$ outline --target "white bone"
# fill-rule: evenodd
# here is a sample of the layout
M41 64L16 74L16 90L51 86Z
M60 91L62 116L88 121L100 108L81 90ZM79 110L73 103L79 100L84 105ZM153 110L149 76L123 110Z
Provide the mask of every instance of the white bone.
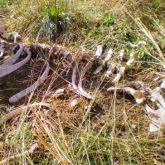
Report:
M155 89L150 92L151 100L152 101L157 102L160 109L161 107L165 108L165 101L163 97L160 93L161 88L160 87L156 87Z
M149 126L149 132L161 131L160 130L161 128L165 126L165 109L161 107L162 108L158 108L158 110L154 110L146 104L144 107L147 114L151 115L150 120L151 118L151 122Z
M73 107L76 106L78 103L77 99L73 99L75 100L72 100L70 104L72 108Z
M13 36L14 38L14 43L17 43L17 38L20 38L21 37L18 32L10 32L12 33L8 33L8 34Z
M156 123L153 123L153 122L149 124L149 128L148 131L151 132L156 132L160 130L160 126Z
M117 65L113 63L108 64L109 66L108 65L108 70L105 72L105 76L108 77L111 75L112 75L113 71Z
M135 92L142 92L142 93L145 91L141 90L136 90L130 87L120 88L115 87L111 87L106 90L110 92L116 91L119 92L117 91L122 91L127 93L133 96L137 104L140 104L144 102L145 98L145 97L138 98L135 96Z
M98 45L96 51L95 55L98 59L102 54L103 49L102 45Z
M118 72L113 80L113 82L118 82L122 76L123 76L125 71L125 67L121 67L120 66L116 67L118 71Z
M87 71L91 65L91 64L89 61L84 68L82 70L80 74L80 79L78 84L78 88L80 92L84 94L84 97L85 95L88 99L92 99L92 97L85 91L84 90L82 87L82 85L83 79Z
M131 53L130 54L129 60L126 62L126 66L127 64L128 66L132 64L133 63L135 59L134 60L134 55L135 54Z
M131 46L133 48L134 48L138 47L142 45L146 45L146 42L144 41L140 41L136 44L132 44L131 42L128 43L130 47Z
M120 50L118 57L119 60L122 61L124 56L124 50Z
M160 86L161 88L165 88L165 80L163 80Z
M27 57L23 60L13 65L7 66L9 65L5 66L2 64L2 67L0 64L0 78L5 76L15 71L24 65L30 60L31 56L31 52L26 48L25 49L27 53Z
M66 88L60 88L56 90L55 93L64 93L65 89Z
M87 65L85 67L83 72L81 73L79 83L77 87L76 82L77 67L76 65L74 66L72 74L72 85L74 89L75 89L77 93L89 99L93 98L88 94L88 93L83 90L82 85L83 78L86 72L88 67L89 67L87 63Z
M15 63L20 56L24 49L24 46L21 44L19 44L20 47L18 51L9 58L8 59L4 61L2 65L0 65L0 67L7 65L11 65Z
M111 47L108 51L108 52L104 60L103 61L103 65L108 61L110 60L113 54L113 49Z

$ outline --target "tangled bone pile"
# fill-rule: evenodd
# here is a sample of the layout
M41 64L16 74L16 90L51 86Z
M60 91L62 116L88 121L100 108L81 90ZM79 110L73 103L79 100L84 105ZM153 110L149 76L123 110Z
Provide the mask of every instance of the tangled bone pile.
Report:
M9 97L9 102L13 103L19 100L37 89L47 78L50 72L51 68L49 63L51 55L61 61L66 71L71 69L72 75L70 84L72 88L77 94L82 96L88 99L93 99L92 95L86 91L83 87L83 81L85 81L85 76L87 72L93 70L90 68L95 68L92 74L96 76L101 72L105 77L110 78L113 84L115 84L120 81L121 77L125 74L125 72L135 61L133 53L130 53L129 57L127 60L123 49L118 53L118 57L114 56L114 52L112 48L108 49L107 53L103 53L103 47L100 45L97 46L95 54L90 55L87 53L89 57L85 57L83 51L81 57L75 57L72 53L68 52L65 48L58 45L49 45L36 43L29 46L24 45L24 44L19 42L20 36L17 32L11 33L7 33L4 28L0 28L0 58L2 59L5 53L9 51L13 53L8 59L3 61L0 65L0 78L10 74L15 71L19 69L31 60L32 53L35 53L42 50L42 52L47 52L47 58L43 59L45 60L46 69L34 84L27 88L21 91L10 98ZM109 92L122 92L126 93L130 95L135 99L136 103L142 105L149 116L151 120L149 128L149 132L159 131L160 134L162 129L165 125L165 101L163 96L161 93L165 88L165 79L159 86L154 89L150 89L149 87L145 87L144 82L135 82L133 85L124 87L111 87L106 90ZM149 105L149 101L150 102L154 103L157 108L156 110ZM20 61L20 57L22 57L22 55L26 57ZM77 77L80 79L77 82ZM61 90L62 93L65 90ZM137 45L140 46L141 44ZM60 91L60 89L57 90Z

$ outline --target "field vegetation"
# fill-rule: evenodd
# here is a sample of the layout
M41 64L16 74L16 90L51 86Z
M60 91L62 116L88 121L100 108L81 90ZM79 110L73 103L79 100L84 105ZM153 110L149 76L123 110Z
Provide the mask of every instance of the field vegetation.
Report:
M16 31L21 35L23 43L27 45L34 43L58 44L74 54L75 58L81 59L82 51L95 54L97 45L103 45L103 54L106 54L109 48L113 48L115 58L120 50L124 50L127 59L132 51L135 56L135 63L127 68L126 72L119 82L113 83L112 78L108 78L101 72L96 76L88 72L86 78L84 85L88 92L92 94L92 99L90 100L76 94L72 91L63 93L55 93L56 90L65 86L71 80L61 74L61 61L51 59L56 62L56 66L44 84L29 96L27 96L16 103L12 104L8 102L8 97L34 82L40 74L44 62L38 59L49 55L41 54L30 61L25 68L12 75L0 80L0 118L14 109L22 109L23 113L0 125L0 164L27 164L50 165L58 164L67 165L71 164L76 165L140 165L161 165L165 164L165 128L163 127L160 134L157 132L149 132L149 127L150 119L146 113L143 106L135 103L135 100L129 95L116 92L111 93L106 90L109 86L124 87L134 81L143 81L147 87L152 88L156 87L165 76L164 72L165 66L165 4L164 0L65 0L0 0L0 24L6 24L8 32ZM135 46L141 41L145 42L145 45ZM41 103L46 103L51 106L45 106ZM33 106L36 102L38 105Z

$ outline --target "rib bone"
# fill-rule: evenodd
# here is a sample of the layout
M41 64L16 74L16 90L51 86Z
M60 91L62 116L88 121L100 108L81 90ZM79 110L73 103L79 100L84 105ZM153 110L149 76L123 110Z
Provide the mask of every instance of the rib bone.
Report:
M5 64L0 65L0 78L1 78L15 71L24 65L29 61L31 57L31 53L27 47L25 50L27 53L27 57L23 60L13 65L7 66L9 65L5 66L3 65Z
M80 79L78 84L78 88L81 93L83 93L86 98L91 99L92 97L85 91L84 90L82 87L82 82L85 75L87 71L91 66L91 62L88 62L84 68L83 69L80 75Z
M50 69L50 67L48 63L47 66L44 72L41 76L42 77L39 77L37 81L29 87L18 93L11 97L9 100L10 103L16 102L30 93L35 91L46 79L48 76Z
M82 80L86 72L90 65L89 62L84 68L80 76L80 79L77 87L76 82L76 78L77 70L76 65L74 66L72 74L72 85L74 89L75 89L77 93L89 99L93 98L88 94L88 93L83 90L82 85L82 81L84 80Z
M19 44L20 47L18 51L9 58L8 59L4 61L2 65L0 65L0 67L7 65L13 65L17 60L20 56L24 49L24 46L21 44Z

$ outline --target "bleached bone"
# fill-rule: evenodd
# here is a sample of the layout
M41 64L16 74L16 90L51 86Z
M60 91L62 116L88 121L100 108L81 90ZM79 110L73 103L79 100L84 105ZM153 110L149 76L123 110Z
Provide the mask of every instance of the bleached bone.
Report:
M17 70L24 65L29 61L31 57L31 53L28 48L25 48L25 50L27 53L27 57L23 60L13 65L7 66L9 65L5 66L2 64L2 67L0 64L0 78L1 78Z
M76 82L76 78L77 70L77 66L75 65L72 72L72 85L75 90L77 90L78 86L77 88Z
M82 79L84 76L86 72L86 69L89 67L88 64L87 64L84 69L85 70L81 73L80 78L80 80L78 86L76 85L76 81L77 67L76 65L74 66L72 74L72 85L74 89L75 89L77 93L89 99L93 98L88 94L88 93L83 90L82 85Z
M165 102L164 98L161 94L161 89L165 87L165 82L163 81L160 85L160 87L156 87L156 88L150 91L150 100L153 102L155 102L158 108L158 109L155 110L150 107L146 104L144 108L145 108L147 114L151 114L151 118L150 116L151 122L149 126L149 132L153 132L158 131L161 133L161 128L164 127L165 127Z
M160 88L165 88L165 81L164 79L160 85Z
M120 50L118 57L119 60L122 61L124 56L124 50Z
M9 99L9 102L12 103L16 102L30 93L35 91L42 83L45 83L43 82L47 79L50 69L50 67L48 63L47 62L47 66L44 72L41 76L42 77L39 77L37 81L29 87L18 93L13 96Z
M0 120L0 125L6 122L11 119L16 117L23 113L27 110L32 107L44 106L50 108L50 104L43 102L38 102L40 103L36 102L35 103L24 106L19 106L21 107L16 108L7 114L3 116Z
M108 51L106 56L104 60L103 61L103 65L108 61L110 60L113 54L113 49L111 47Z
M5 45L8 45L8 43L1 39L0 40L0 58L2 58L5 52Z
M126 65L130 66L134 61L135 59L134 58L134 54L132 53L130 53L130 55L129 59L126 63Z
M15 43L17 43L17 39L20 38L21 38L21 37L18 32L12 32L7 34L10 36L13 36L14 42Z
M145 95L145 91L143 90L136 90L132 88L128 87L120 88L115 87L111 87L107 89L107 91L112 92L116 91L117 92L125 92L133 96L137 104L139 104L143 103L146 99Z
M131 95L135 98L136 103L139 104L143 103L146 99L145 92L144 90L136 90L132 88L128 87L125 88L126 93L130 94Z
M149 114L150 120L151 118L151 123L149 125L149 132L154 132L158 131L161 132L161 128L165 126L165 109L163 108L162 107L157 109L158 110L153 110L151 107L146 104L144 108L145 108L146 113Z
M161 108L161 107L165 109L165 101L163 97L160 93L161 89L161 87L156 87L156 88L151 91L150 90L150 95L151 101L156 102L159 108Z
M96 51L95 55L98 59L102 54L103 49L102 45L98 45Z
M103 68L108 61L109 61L113 54L113 50L111 47L108 51L106 56L102 62L101 61L102 65L101 63L94 72L93 74L98 74Z
M116 64L114 63L109 63L108 65L108 69L105 73L105 76L108 77L113 74L114 71L116 67Z
M70 102L71 107L75 107L78 103L77 99L75 99Z
M56 94L60 93L64 93L65 89L66 88L60 88L55 91Z
M60 50L60 49L64 49L65 50L65 47L62 46L60 45L54 44L54 45L49 45L49 44L41 44L41 43L36 43L31 45L31 47L33 49L41 48L41 49L49 49L49 50L53 50L54 48L58 48ZM67 52L67 51L66 52ZM66 54L67 54L67 53Z
M0 58L2 58L5 52L5 51L1 45L0 47Z
M116 91L117 92L124 92L124 88L114 87L109 87L107 90L107 91L112 92Z
M0 67L3 67L4 65L4 67L8 65L12 65L17 61L24 49L24 46L21 44L19 44L19 50L14 54L6 60L4 61L2 65L0 65Z
M91 66L91 62L88 62L84 68L82 70L80 74L80 79L79 80L78 87L79 91L85 95L88 99L89 99L93 98L85 91L84 90L82 87L82 85L83 79L87 71L90 67Z
M125 70L125 67L117 66L116 65L116 70L117 68L118 72L113 80L113 82L118 82L124 74Z
M142 45L146 45L146 42L144 41L140 41L136 44L132 44L131 42L128 43L130 47L131 46L133 48L134 48L138 47Z

